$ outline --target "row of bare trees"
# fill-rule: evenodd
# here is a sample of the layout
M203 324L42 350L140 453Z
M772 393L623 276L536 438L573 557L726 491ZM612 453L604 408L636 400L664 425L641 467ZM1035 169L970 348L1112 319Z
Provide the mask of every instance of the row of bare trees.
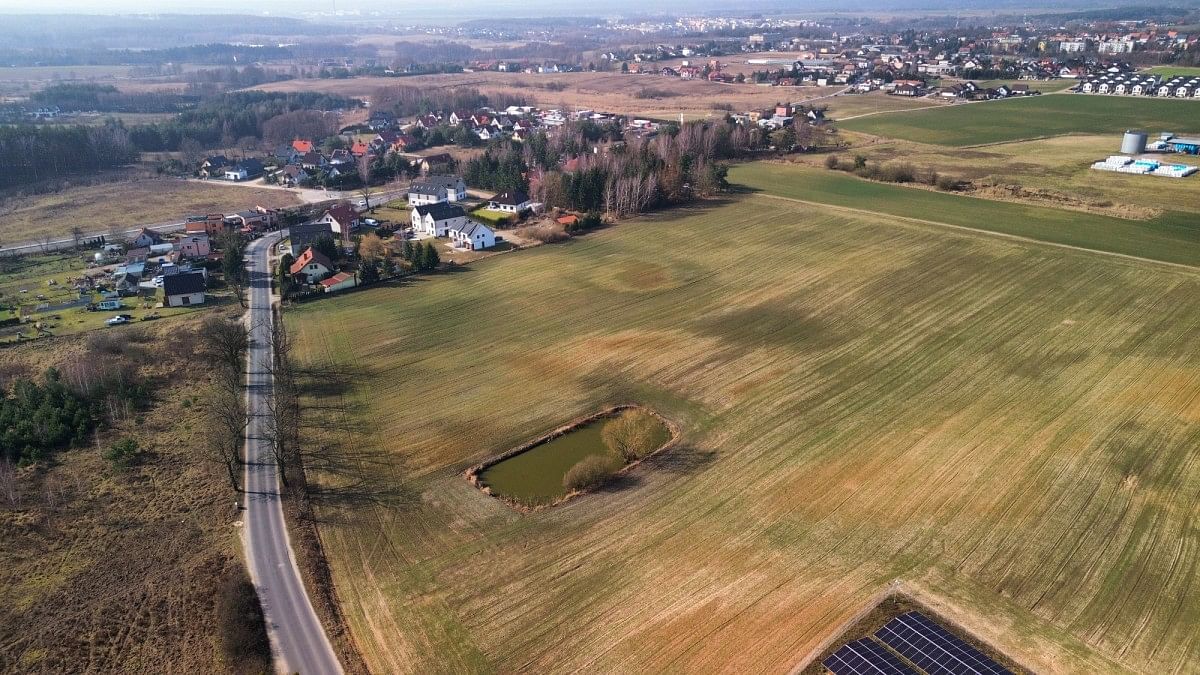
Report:
M272 360L268 368L273 384L273 392L267 399L267 410L262 434L270 444L270 449L278 467L283 486L289 488L289 470L299 468L299 458L301 414L300 400L296 372L291 361L292 342L281 316L276 312L274 330L270 331Z
M241 490L239 479L245 433L248 421L243 385L244 362L249 344L249 332L243 322L214 317L205 321L201 328L203 354L214 364L212 379L204 398L204 407L210 432L206 438L207 449L213 459L226 469L231 487L235 493Z

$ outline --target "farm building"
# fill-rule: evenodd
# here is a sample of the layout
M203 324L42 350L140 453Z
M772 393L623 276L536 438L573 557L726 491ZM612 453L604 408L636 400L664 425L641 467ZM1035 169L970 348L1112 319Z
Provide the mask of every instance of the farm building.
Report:
M340 291L355 287L358 281L354 275L344 272L340 272L320 282L324 292L329 293Z

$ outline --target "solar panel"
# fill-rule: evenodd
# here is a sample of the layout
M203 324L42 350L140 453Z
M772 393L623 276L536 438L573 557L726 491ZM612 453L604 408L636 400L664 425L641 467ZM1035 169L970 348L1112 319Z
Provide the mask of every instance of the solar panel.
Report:
M1013 675L1010 671L1001 666L941 626L918 612L909 612L892 620L875 634L878 639L931 675Z
M878 643L868 638L863 638L845 645L824 660L821 664L837 675L917 675L916 671L908 667L898 658Z

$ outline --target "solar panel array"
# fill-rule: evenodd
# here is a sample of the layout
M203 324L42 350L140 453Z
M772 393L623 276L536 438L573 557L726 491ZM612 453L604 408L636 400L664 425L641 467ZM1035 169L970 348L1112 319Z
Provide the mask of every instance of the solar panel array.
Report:
M1010 672L938 624L917 612L909 612L894 619L875 633L875 637L931 675L1012 675Z
M898 658L878 643L868 638L863 638L845 645L824 660L822 664L836 675L918 675L915 671L906 665Z

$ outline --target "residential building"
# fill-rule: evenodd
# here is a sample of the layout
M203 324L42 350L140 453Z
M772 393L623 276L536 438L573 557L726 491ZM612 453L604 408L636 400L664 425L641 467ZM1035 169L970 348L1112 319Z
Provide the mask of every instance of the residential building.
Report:
M334 268L333 264L328 257L310 246L294 262L289 269L290 274L294 277L303 279L305 283L314 284L330 275Z
M203 234L188 234L182 237L179 241L179 251L182 258L206 258L211 252L211 248L209 235Z
M303 251L317 241L323 238L334 240L334 232L328 223L316 221L290 226L288 237L292 256L297 257Z
M487 209L517 214L529 209L532 203L528 195L523 192L518 190L501 193L496 195L489 200Z
M344 238L358 228L360 220L357 212L348 202L342 202L327 210L317 222L328 224L333 232Z
M444 202L415 206L411 213L411 221L414 231L418 233L440 237L447 236L451 229L459 230L464 229L468 221L465 212L461 207Z
M164 276L163 280L164 304L168 307L178 307L205 304L205 275L201 272L188 272Z
M493 247L495 243L495 234L493 230L484 224L468 219L465 224L448 230L448 235L455 247L470 250L480 250Z

